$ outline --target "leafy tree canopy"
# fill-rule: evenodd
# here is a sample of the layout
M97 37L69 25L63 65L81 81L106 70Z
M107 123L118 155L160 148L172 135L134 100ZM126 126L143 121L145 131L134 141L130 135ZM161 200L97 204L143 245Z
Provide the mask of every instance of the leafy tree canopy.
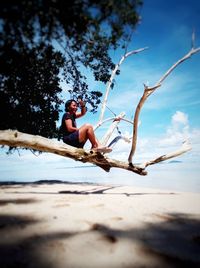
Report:
M56 124L59 114L59 107L62 102L58 94L62 91L60 84L62 76L64 80L72 89L70 93L72 97L82 96L91 106L94 112L100 101L101 91L89 91L86 78L81 74L80 65L88 68L93 74L96 80L107 83L114 65L108 53L109 49L116 49L128 40L128 29L132 29L137 25L139 18L137 10L142 3L138 0L33 0L9 1L3 0L0 3L0 98L1 102L0 109L0 129L16 129L20 131L52 138L56 133Z

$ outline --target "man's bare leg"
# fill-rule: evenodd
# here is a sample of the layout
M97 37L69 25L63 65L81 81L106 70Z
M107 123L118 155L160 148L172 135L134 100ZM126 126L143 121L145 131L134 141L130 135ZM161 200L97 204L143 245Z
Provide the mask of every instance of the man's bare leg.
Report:
M79 130L79 141L81 142L85 142L89 139L92 145L92 148L90 148L95 150L93 151L104 153L108 153L112 151L112 149L105 146L101 146L101 145L96 138L94 132L92 125L88 124L84 124Z
M94 132L92 125L88 124L84 124L83 126L79 128L79 141L81 142L85 142L89 139L90 143L91 141L92 147L92 148L96 148L100 146L100 144L96 138Z

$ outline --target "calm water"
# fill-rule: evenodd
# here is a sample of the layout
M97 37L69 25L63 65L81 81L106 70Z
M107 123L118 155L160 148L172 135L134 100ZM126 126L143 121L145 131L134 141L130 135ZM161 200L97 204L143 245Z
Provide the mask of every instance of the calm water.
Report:
M147 169L149 175L145 176L141 176L125 170L117 169L113 169L108 173L97 167L93 166L87 164L83 165L73 161L72 162L60 161L45 163L39 160L35 162L32 162L27 165L25 161L14 163L8 167L7 165L1 166L0 181L31 182L41 180L58 180L68 182L79 182L119 185L128 185L140 187L147 187L174 191L200 192L200 166L195 163L188 164L180 162L159 164L151 166Z

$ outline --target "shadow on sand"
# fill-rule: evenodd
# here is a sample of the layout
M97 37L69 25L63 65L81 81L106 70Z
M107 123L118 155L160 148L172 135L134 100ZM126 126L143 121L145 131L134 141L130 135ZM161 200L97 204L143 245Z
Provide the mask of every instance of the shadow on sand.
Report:
M140 245L141 265L136 268L146 267L142 263L142 259L149 256L157 260L160 265L155 267L167 268L188 267L200 267L200 220L193 215L183 214L160 214L154 215L159 220L154 223L148 223L140 228L122 229L115 229L107 225L99 224L98 222L91 224L87 230L75 232L40 232L40 226L41 220L27 215L6 214L0 213L0 268L12 268L17 267L22 268L64 268L57 265L59 256L59 252L63 251L64 256L66 248L61 247L62 242L66 242L70 244L71 239L75 238L82 240L82 235L86 235L86 237L91 237L91 241L83 246L88 254L88 267L91 267L90 262L90 255L94 250L97 257L97 265L92 268L101 267L98 262L101 258L101 247L98 248L98 240L93 241L91 234L96 234L103 238L99 242L106 241L105 246L105 250L106 254L111 254L109 257L110 263L104 267L112 267L112 256L115 252L115 244L119 246L125 241L129 241L130 245L135 244ZM93 194L116 194L104 192L116 187L105 187L100 189L96 187L87 191L66 191L54 192L54 194L80 194L84 195ZM16 207L22 204L27 204L34 203L35 199L19 198L21 199L5 199L0 201L0 205L4 206L11 203ZM58 254L53 259L47 258L42 249L46 249L50 257L53 254L56 247ZM119 194L133 195L154 194L164 194L166 193L116 193ZM129 268L135 267L133 257L132 264L123 266ZM35 234L32 228L35 225L38 230ZM126 261L126 251L123 251L123 257ZM70 250L76 252L77 249L72 247ZM42 192L35 191L34 194L42 194ZM78 257L81 258L81 249ZM67 258L65 267L68 267ZM117 267L115 264L115 268L122 268L122 266ZM51 221L46 224L53 224Z
M22 267L27 268L31 267L44 268L58 268L56 259L50 261L49 258L44 257L42 249L46 248L51 256L56 246L56 242L59 245L62 241L66 241L74 236L81 239L82 235L88 235L92 233L97 233L102 237L102 241L106 239L105 247L109 245L109 249L113 244L114 251L114 245L122 243L122 241L127 240L131 243L140 243L140 249L141 259L148 255L156 259L159 263L160 267L200 267L200 229L199 231L200 221L190 216L182 214L173 214L169 215L155 215L163 220L162 224L148 224L143 228L128 229L128 230L113 229L105 225L94 223L87 231L75 232L57 232L45 233L38 235L31 233L26 237L19 239L16 234L21 230L39 222L37 219L32 219L25 216L7 215L0 215L0 235L5 238L0 240L0 268ZM88 248L88 267L90 255L93 250L93 242L97 241L92 241L84 246ZM134 259L132 265L127 265L124 267L134 267ZM109 264L107 267L112 267L112 257ZM97 258L97 267L100 267ZM81 258L81 252L79 252L79 258ZM97 250L97 245L95 245L95 250ZM143 265L139 266L136 267L144 267ZM55 243L53 248L51 245ZM59 250L63 250L61 247ZM99 252L99 258L101 253ZM68 266L66 262L66 268Z

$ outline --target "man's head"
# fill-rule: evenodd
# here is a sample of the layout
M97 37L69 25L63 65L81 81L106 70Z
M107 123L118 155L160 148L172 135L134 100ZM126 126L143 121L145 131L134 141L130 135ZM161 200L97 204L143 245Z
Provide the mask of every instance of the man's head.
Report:
M77 110L78 104L75 100L72 99L68 100L65 104L65 111L68 112L76 112Z

